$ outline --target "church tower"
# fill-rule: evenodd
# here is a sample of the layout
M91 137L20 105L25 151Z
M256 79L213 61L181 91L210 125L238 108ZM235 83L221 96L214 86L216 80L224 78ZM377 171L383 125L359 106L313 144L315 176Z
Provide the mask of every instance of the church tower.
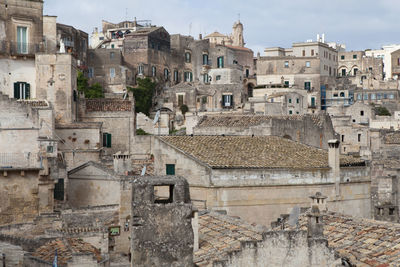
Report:
M234 23L233 27L232 38L233 43L231 44L234 46L244 47L245 43L244 44L243 31L243 24L242 24L239 19L238 21Z

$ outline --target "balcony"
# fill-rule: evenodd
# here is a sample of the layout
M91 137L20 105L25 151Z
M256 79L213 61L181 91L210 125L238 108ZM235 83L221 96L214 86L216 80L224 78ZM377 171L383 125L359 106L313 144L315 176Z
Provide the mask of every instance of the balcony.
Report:
M5 41L6 52L9 51L11 55L18 56L34 56L36 53L44 51L43 47L44 46L40 44L28 43L15 42Z
M0 153L0 169L11 169L9 170L16 169L41 169L42 167L42 163L41 159L38 154L27 152L29 153Z

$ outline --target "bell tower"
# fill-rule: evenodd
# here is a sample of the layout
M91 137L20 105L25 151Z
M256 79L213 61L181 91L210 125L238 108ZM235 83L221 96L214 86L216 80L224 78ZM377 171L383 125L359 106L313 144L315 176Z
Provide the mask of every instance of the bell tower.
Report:
M243 24L242 24L239 19L238 21L234 23L233 27L232 38L233 43L231 44L234 46L244 47L245 43L244 44L243 31Z

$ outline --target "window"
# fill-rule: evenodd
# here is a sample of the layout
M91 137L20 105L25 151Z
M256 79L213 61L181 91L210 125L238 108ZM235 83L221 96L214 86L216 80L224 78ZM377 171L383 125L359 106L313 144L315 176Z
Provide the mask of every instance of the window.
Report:
M47 146L47 153L53 153L54 149L53 146Z
M354 68L353 72L354 70L354 76L356 76L358 69L359 68Z
M14 98L19 99L29 99L30 97L30 84L25 82L18 82L14 83Z
M289 110L289 114L292 115L293 113L293 111L291 110Z
M164 78L166 82L169 78L169 70L165 68L164 71Z
M224 57L222 56L220 57L218 57L217 60L217 67L220 68L224 68Z
M166 164L166 175L175 175L175 164Z
M381 100L382 99L382 95L379 93L377 93L377 100Z
M358 134L358 142L362 141L361 140L361 134Z
M246 69L246 78L250 77L249 76L249 69Z
M153 187L154 197L154 203L161 204L173 203L173 197L174 185L159 185ZM168 165L172 165L175 166L172 164L167 164L167 167ZM168 171L168 167L167 168L167 173ZM171 174L169 175L173 175L175 174Z
M288 103L292 103L292 99L290 97L288 100Z
M357 100L362 100L362 94L360 93L361 94L357 94Z
M93 78L94 76L94 70L91 66L89 69L88 67L88 78Z
M208 83L209 81L209 79L208 76L209 78L208 74L204 74L203 77L203 81L204 83Z
M110 68L110 78L114 78L115 76L115 68Z
M388 94L388 98L390 99L394 99L394 95L392 94Z
M398 58L397 61L397 65L400 66L400 58Z
M311 52L311 56L314 56L314 49L312 49Z
M192 82L193 76L192 77L192 72L185 72L184 74L184 78L185 82Z
M216 78L216 80L221 80L221 75L217 75Z
M315 107L316 105L315 101L315 97L311 97L311 107Z
M357 59L357 55L355 53L353 56L353 59Z
M376 99L376 95L375 94L371 94L371 100L375 100Z
M203 65L208 65L208 54L203 54Z
M304 83L304 89L306 90L310 90L311 88L311 82L308 81Z
M304 58L305 54L305 50L302 51L302 55Z
M110 59L113 59L115 55L115 53L114 52L110 52Z
M186 52L185 55L185 61L186 63L190 63L191 61L191 53L190 52Z
M103 133L103 147L106 147L110 148L111 146L111 134L109 133Z
M27 27L23 27L19 26L17 28L17 52L20 54L27 54L28 52L28 42L27 31Z
M289 61L285 61L284 63L284 67L287 68L289 68Z
M299 104L299 98L296 98L296 103Z
M342 135L341 136L341 142L344 142L344 137L346 136Z
M143 74L144 70L144 69L143 65L139 65L138 68L138 74L141 75Z
M312 67L311 66L310 61L306 61L305 67L306 66L308 68Z
M174 81L177 82L178 82L178 71L176 70L174 70Z
M368 94L366 92L364 95L364 100L368 100Z
M113 44L111 44L111 48L114 49L115 47L115 45Z
M184 95L178 95L178 105L179 107L183 105L184 103Z
M340 92L340 97L345 97L345 93L344 92Z
M298 110L297 112L296 110L296 114L299 114Z
M154 66L152 66L152 77L155 77L156 75L156 67Z
M289 87L289 81L284 81L284 83L285 87Z
M341 55L341 60L344 60L345 58L345 56L343 55Z
M395 208L389 208L389 215L394 215Z
M360 112L360 116L364 116L364 111L362 109Z
M54 190L54 199L62 201L64 200L64 179L58 179L58 181L55 185Z
M233 105L232 101L233 103L232 99L233 101L233 96L231 95L223 95L223 107L230 107Z

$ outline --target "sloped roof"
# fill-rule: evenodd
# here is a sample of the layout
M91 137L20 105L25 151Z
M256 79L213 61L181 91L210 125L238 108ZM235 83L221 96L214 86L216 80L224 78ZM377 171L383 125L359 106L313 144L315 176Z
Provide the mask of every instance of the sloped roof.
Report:
M254 52L250 49L245 47L238 46L226 45L225 46L232 49L245 51L252 52Z
M130 100L116 99L86 99L86 111L91 112L101 111L104 112L129 111L132 111L132 103Z
M336 251L340 257L348 259L353 266L370 266L379 267L400 266L400 224L369 219L358 218L330 212L323 215L324 231L324 235L328 242L328 246ZM304 213L300 218L300 230L307 230L307 219Z
M67 261L71 259L73 253L85 253L83 254L89 253L93 254L99 263L102 259L102 258L99 250L90 244L76 238L67 238L65 239L58 239L45 244L37 249L32 255L33 256L42 260L48 262L52 263L54 259L55 254L55 250L57 250L57 257L59 265L66 265Z
M400 144L400 132L392 132L394 133L389 133L385 135L384 140L386 144Z
M164 136L159 139L182 152L202 162L212 168L271 168L298 169L321 168L328 168L328 151L319 149L276 136L177 136ZM365 165L364 161L351 156L345 156L341 155L341 166L350 166Z
M321 127L323 123L324 117L317 115L300 115L280 116L258 115L204 115L200 120L197 127L246 127L259 125L267 122L272 119L299 121L304 120L307 116L313 121L316 126Z
M205 37L205 38L214 37L227 37L227 36L216 31L206 36Z
M198 267L211 265L213 261L224 259L229 252L241 250L241 241L261 241L264 228L260 226L254 226L247 223L242 220L213 212L207 212L199 215L199 250L194 252L194 262Z

